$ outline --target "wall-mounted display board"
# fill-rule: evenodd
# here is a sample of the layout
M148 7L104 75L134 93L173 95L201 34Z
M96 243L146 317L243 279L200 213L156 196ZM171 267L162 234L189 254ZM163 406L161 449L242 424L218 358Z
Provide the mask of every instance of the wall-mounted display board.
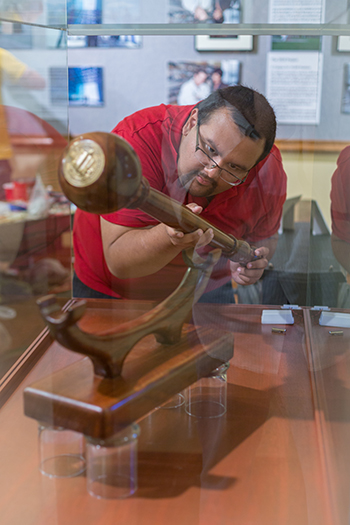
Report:
M292 2L287 2L284 0L269 0L269 23L298 24L319 24L325 21L325 0L295 0Z
M271 50L267 56L266 95L274 107L279 124L316 124L320 123L323 61L323 55L321 51L321 38L317 36L298 36L283 35L272 37Z

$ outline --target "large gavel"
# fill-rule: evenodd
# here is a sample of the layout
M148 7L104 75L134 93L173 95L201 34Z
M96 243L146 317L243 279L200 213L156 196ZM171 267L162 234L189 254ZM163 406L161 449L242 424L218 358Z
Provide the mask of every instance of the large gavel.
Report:
M254 253L254 249L247 243L223 232L199 216L194 214L190 209L157 190L151 188L147 180L142 175L142 171L139 159L135 151L127 141L115 134L103 132L93 132L80 135L70 142L62 154L59 170L59 176L61 187L67 198L79 208L90 213L107 214L123 208L134 209L138 208L160 222L188 233L200 228L205 231L211 228L214 233L210 246L221 249L223 254L232 260L243 265L258 258Z

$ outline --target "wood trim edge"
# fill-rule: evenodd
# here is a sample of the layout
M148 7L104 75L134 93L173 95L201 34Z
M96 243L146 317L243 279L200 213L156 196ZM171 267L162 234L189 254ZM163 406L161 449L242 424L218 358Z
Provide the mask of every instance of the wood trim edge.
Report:
M0 408L2 407L30 371L53 342L53 338L51 336L48 328L46 326L40 333L30 346L23 353L19 358L2 378L0 378ZM63 310L66 310L72 304L72 300L70 300L64 305Z
M283 152L304 152L311 153L315 152L322 153L340 153L344 148L350 144L350 142L344 141L332 141L300 140L295 140L279 139L275 141L276 146Z
M40 334L14 364L4 376L0 379L0 408L1 408L21 382L48 348L52 342L52 340L48 328L44 328Z

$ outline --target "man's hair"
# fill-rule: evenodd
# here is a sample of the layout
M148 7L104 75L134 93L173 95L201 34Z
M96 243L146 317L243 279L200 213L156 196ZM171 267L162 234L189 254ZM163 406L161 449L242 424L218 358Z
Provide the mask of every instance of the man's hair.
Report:
M206 70L203 68L198 68L198 70L197 68L193 74L196 75L200 73L205 73L206 75L208 74Z
M250 137L254 140L260 138L265 139L264 150L257 163L264 159L270 151L274 143L276 132L276 119L274 111L265 97L256 91L241 85L237 85L219 89L215 91L205 99L197 104L198 112L198 124L202 124L209 120L213 112L222 108L227 108L230 112L233 120L238 126L244 134Z

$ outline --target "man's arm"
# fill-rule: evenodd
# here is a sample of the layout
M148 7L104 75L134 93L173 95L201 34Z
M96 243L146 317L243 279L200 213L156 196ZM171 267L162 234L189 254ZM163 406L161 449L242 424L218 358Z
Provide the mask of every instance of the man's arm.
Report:
M332 234L331 237L332 249L335 256L337 260L343 267L350 274L350 244L347 242L340 239L336 235Z
M230 262L231 274L232 278L237 284L244 285L249 285L253 284L259 280L268 264L275 251L278 240L278 233L269 238L264 240L255 242L254 245L256 246L255 255L262 256L261 258L255 261L248 263L246 267L241 266L238 263Z
M191 233L185 234L162 223L153 227L140 229L121 226L109 222L101 218L101 233L105 260L110 272L115 276L121 279L143 277L155 273L172 261L181 251L187 248L208 244L213 239L213 232L209 229L204 234L201 228ZM188 205L194 213L200 213L202 208L196 205Z
M268 248L269 251L268 256L269 261L273 256L275 252L277 245L279 236L278 232L272 236L266 239L259 241L253 243L257 248L264 247Z

